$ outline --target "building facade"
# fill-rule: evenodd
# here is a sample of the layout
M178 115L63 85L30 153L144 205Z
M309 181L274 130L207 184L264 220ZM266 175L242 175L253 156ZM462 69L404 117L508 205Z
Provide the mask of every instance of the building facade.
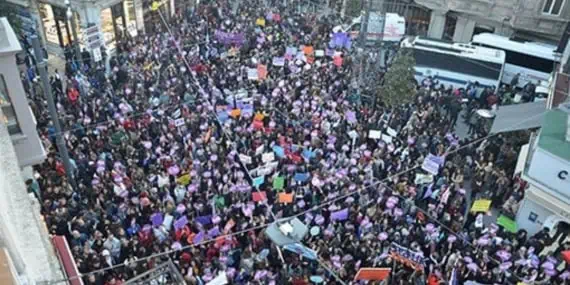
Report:
M0 18L0 104L3 114L2 119L6 124L13 144L16 150L20 167L24 167L38 164L44 161L46 157L46 152L36 130L36 121L28 103L28 100L21 82L19 70L16 61L16 56L22 49L16 36L6 18Z
M532 136L526 153L522 152L518 160L525 166L521 176L529 185L525 192L525 197L519 209L516 219L519 228L527 230L531 234L538 232L545 227L549 228L552 235L556 233L561 222L570 225L570 104L566 102L566 105L549 111L545 114L541 130L534 136Z
M469 42L474 34L489 32L520 39L553 42L557 42L563 34L567 23L570 19L570 1L566 0L449 0L445 1L437 0L415 0L415 3L431 9L431 15L428 32L428 37L448 39L458 42Z
M76 0L70 0L72 15L77 27L77 34L81 48L96 54L103 48L107 53L112 53L116 47L117 40L127 35L135 35L142 33L162 24L160 17L157 12L152 9L153 0L98 0L94 1ZM18 12L19 17L25 25L23 29L26 34L38 34L50 53L62 55L65 46L74 41L71 21L67 15L67 7L64 0L7 0ZM193 7L197 0L170 0L161 2L165 3L159 7L165 17L169 17L180 11Z

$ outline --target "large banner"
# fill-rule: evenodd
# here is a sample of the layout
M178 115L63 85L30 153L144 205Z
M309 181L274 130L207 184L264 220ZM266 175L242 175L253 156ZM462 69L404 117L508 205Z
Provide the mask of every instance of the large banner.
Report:
M217 40L226 45L231 44L242 45L245 41L245 37L243 33L229 33L218 30L216 30L214 35Z
M391 244L390 254L393 259L410 267L416 270L422 270L425 266L424 258L422 252L417 252L410 249L402 246L396 243Z

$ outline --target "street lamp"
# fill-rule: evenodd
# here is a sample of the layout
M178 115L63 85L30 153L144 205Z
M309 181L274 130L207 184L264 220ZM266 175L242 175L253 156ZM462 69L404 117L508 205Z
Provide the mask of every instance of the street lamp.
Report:
M73 36L72 48L75 50L76 56L76 61L79 67L83 66L82 65L82 60L80 48L79 44L79 40L77 35L75 19L73 16L73 13L71 9L71 5L69 0L65 0L65 3L67 7L66 15L68 20L69 20L71 25Z

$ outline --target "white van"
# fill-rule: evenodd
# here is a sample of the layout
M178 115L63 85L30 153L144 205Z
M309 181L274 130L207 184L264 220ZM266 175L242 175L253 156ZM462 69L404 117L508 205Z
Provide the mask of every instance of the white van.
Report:
M384 25L383 24L384 17L380 14L372 11L369 18L367 40L370 41L378 41L383 37L383 41L394 42L398 42L405 36L406 26L405 18L395 13L386 13L386 24ZM345 32L350 34L351 38L356 39L360 33L363 16L362 15L353 19L350 25L343 25L334 27L332 32ZM385 30L382 30L383 25Z

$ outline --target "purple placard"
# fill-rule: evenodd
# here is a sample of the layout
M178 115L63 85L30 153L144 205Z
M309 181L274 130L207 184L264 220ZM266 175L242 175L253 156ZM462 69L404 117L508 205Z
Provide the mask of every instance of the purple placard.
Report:
M207 215L205 216L200 216L195 219L196 221L197 222L204 226L208 225L212 223L212 215Z
M245 42L245 38L243 33L229 33L218 30L216 30L214 35L217 40L224 44L236 44L240 45L244 43Z
M204 232L202 231L200 231L195 237L194 235L193 242L195 244L197 244L204 240L205 236Z
M220 233L220 231L218 227L217 226L213 228L207 232L207 234L209 238L213 238L217 237Z
M336 221L344 221L344 220L348 219L348 213L349 215L348 208L345 208L345 209L334 212L332 212L330 216L331 220Z
M162 213L156 213L151 216L152 225L155 226L160 226L163 222L164 218Z
M185 215L175 221L174 226L175 230L178 230L184 227L188 222L188 220L186 216Z

